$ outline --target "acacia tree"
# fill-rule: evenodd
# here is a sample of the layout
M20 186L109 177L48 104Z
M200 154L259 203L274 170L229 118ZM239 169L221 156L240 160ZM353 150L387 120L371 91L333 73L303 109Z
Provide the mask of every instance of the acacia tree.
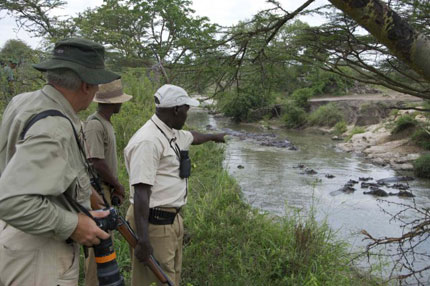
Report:
M174 81L175 73L170 72L180 64L183 65L186 57L190 58L198 52L202 46L213 38L216 26L210 23L206 17L197 17L193 15L194 11L190 8L191 2L187 0L148 0L144 1L136 0L114 1L108 0L101 7L84 12L75 20L83 36L108 45L122 53L125 57L146 65L156 63L161 69L165 82Z
M72 24L70 17L62 17L51 15L53 10L63 7L67 2L63 0L0 0L0 11L5 11L16 19L16 21L19 27L34 35L45 39L49 42L54 42L60 39L74 35L76 33L76 29Z

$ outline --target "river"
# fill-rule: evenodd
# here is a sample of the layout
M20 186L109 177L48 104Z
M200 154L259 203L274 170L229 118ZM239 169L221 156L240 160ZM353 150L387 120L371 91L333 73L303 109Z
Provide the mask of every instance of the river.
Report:
M275 133L277 137L289 139L299 150L262 146L252 140L241 140L233 136L228 136L224 166L240 185L245 199L253 207L281 216L295 208L306 217L312 209L318 222L327 222L340 239L347 241L350 245L350 251L356 253L361 251L366 244L360 231L364 229L374 237L397 236L402 234L401 222L391 220L391 214L397 213L404 208L398 204L411 204L416 203L418 207L430 207L430 180L414 180L409 182L410 188L416 198L404 198L396 196L388 196L382 201L371 195L365 195L359 185L355 185L356 191L349 194L336 191L351 179L358 181L360 177L372 177L374 181L388 177L410 175L397 173L389 167L381 167L369 163L361 156L341 151L329 136L317 135L302 131L294 131L281 129L268 131L253 125L236 124L224 118L215 118L203 110L196 108L190 111L187 124L204 131L208 125L219 131L228 128L236 131L256 133ZM300 163L318 172L314 175L303 174L303 169L297 168ZM430 241L426 240L419 248L424 251L430 250ZM409 220L414 218L415 214L407 212L402 215L402 219ZM424 261L416 262L417 266L429 265L430 261ZM395 192L398 190L385 188L387 192ZM366 265L367 261L361 261L360 266ZM330 180L326 174L335 175ZM425 281L430 282L426 276Z

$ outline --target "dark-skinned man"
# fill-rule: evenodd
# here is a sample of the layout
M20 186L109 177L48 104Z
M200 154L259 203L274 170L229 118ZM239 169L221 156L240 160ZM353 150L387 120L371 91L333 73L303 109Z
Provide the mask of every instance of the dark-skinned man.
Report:
M190 173L191 164L186 153L190 146L204 143L209 141L224 142L225 133L215 134L204 134L196 132L181 130L185 123L190 106L198 106L200 102L189 97L186 91L180 87L167 84L158 89L155 94L156 112L132 137L124 151L126 167L129 174L130 184L130 200L131 204L127 213L127 218L139 237L132 261L132 286L138 286L161 285L146 265L149 259L149 255L153 254L165 272L174 283L179 286L182 266L183 220L179 212L180 208L186 204L188 191L188 177Z
M78 135L83 131L77 113L87 108L93 99L99 84L110 82L119 78L120 76L104 69L104 47L98 44L84 39L67 39L57 43L49 60L33 66L39 71L46 72L47 84L42 89L17 95L11 101L4 112L0 129L0 218L3 222L0 228L0 286L29 285L77 286L79 277L79 244L92 246L100 243L100 239L107 239L109 235L97 226L93 219L78 210L88 213L91 191L89 174L84 151ZM109 212L92 212L95 217L105 217ZM45 117L35 117L50 111L55 113Z
M111 122L111 117L120 112L122 103L130 100L132 96L124 94L121 81L120 79L110 83L99 85L99 89L95 96L93 101L98 103L98 110L87 118L84 131L87 149L87 157L93 165L99 178L104 196L109 204L111 204L111 198L115 196L120 204L123 200L125 195L124 187L120 183L117 176L117 172L118 168L117 164L116 143L115 132ZM95 286L99 285L97 275L97 268L95 260L93 248L89 248L89 257L86 259L85 286Z

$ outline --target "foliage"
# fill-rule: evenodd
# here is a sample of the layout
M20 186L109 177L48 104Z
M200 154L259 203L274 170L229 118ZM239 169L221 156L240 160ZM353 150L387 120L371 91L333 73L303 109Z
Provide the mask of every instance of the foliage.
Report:
M316 110L310 114L309 118L309 122L311 125L326 126L331 127L333 126L337 123L343 120L344 120L344 116L342 112L336 105L337 104L328 103L330 104L323 105L321 106Z
M347 130L347 125L346 121L342 120L342 121L337 122L334 127L335 129L335 134L340 135L346 132Z
M148 68L152 68L164 78L163 82L174 82L177 74L174 70L177 64L184 63L185 59L198 56L202 45L205 45L214 38L215 26L209 23L207 18L193 15L194 11L190 7L192 2L188 0L148 0L144 1L134 0L124 1L106 1L99 7L92 10L88 10L75 19L75 23L80 29L80 33L86 37L114 48L122 55L122 65L129 64L135 67L144 65Z
M427 154L422 155L415 161L413 165L414 167L414 172L417 177L424 178L430 178L430 154L427 153Z
M283 105L283 116L282 118L284 123L287 128L298 128L304 126L307 122L307 115L306 111L302 108L298 106L293 102L290 101Z
M333 96L342 95L346 94L348 88L353 86L354 81L345 76L351 72L350 70L345 68L343 71L343 75L341 75L320 69L315 69L314 73L310 73L306 80L311 83L310 87L315 95L322 95L327 94Z
M417 126L417 122L415 118L412 116L407 114L399 117L394 123L394 127L391 132L391 134L397 134L404 130L411 128L415 128Z
M301 89L297 89L292 93L291 98L295 103L297 106L306 110L309 108L309 104L308 101L314 94L313 90L310 88L299 88Z
M20 40L16 40L12 39L7 41L6 42L3 46L0 51L0 59L5 62L9 61L13 61L18 64L23 62L30 61L34 58L32 56L34 52L27 44Z
M430 150L430 135L428 130L425 130L421 128L415 131L412 136L412 140L414 141L416 145L421 147L427 150Z
M363 127L355 126L349 133L349 134L345 140L345 141L349 141L354 135L364 133L366 131Z
M239 93L235 93L230 91L222 93L218 95L218 106L223 113L227 116L233 117L237 121L247 121L250 110L256 109L267 106L272 103L274 99L272 94L265 93L267 94L262 93L257 89L253 89L250 86L249 88Z

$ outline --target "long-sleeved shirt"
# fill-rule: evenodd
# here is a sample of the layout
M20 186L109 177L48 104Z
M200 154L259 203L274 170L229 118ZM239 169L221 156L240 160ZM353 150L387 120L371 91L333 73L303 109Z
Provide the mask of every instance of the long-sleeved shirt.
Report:
M72 234L77 225L78 218L76 213L63 193L67 193L78 202L89 208L89 198L91 193L90 182L83 156L79 149L70 123L67 119L56 116L47 117L36 122L27 132L23 141L18 138L28 120L35 115L45 110L54 109L58 110L69 118L78 132L81 128L80 120L70 104L60 92L50 85L46 85L43 89L15 96L5 110L0 128L0 219L4 221L9 225L28 233L65 240Z

